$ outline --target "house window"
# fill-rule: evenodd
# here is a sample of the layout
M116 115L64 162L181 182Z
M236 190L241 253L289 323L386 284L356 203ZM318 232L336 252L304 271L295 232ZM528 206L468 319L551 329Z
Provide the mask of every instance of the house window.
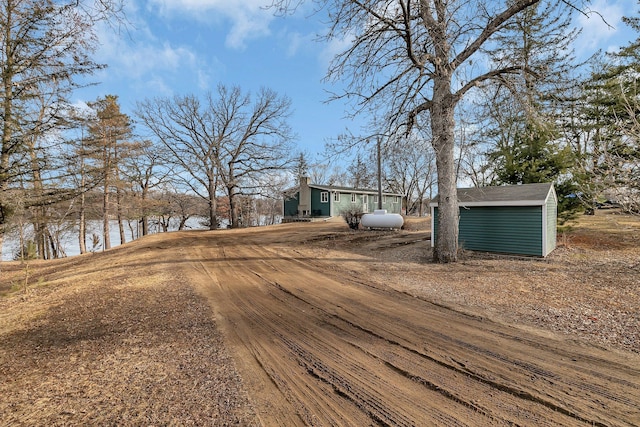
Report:
M374 203L378 203L379 196L377 195L375 195L374 198Z
M321 192L321 203L327 203L329 200L329 193L327 192Z
M400 198L399 196L395 196L395 203L399 203L400 199Z
M353 193L351 195L351 203L356 203L356 195L357 194Z
M383 203L387 203L387 196L385 195L382 196L382 201Z
M340 193L338 192L334 192L334 202L340 202Z

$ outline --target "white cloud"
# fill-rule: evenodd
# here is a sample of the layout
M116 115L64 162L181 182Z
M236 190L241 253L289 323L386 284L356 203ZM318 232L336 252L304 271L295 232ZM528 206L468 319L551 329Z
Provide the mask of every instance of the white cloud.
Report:
M174 95L173 89L164 78L158 75L152 75L142 83L144 90L149 92L154 97L169 97Z
M340 54L347 50L352 45L355 38L352 34L346 33L339 38L337 37L332 39L327 43L324 46L322 50L319 55L319 60L324 67L327 69L337 54Z
M583 55L588 56L594 53L600 48L606 51L618 48L621 44L625 44L626 40L621 40L622 36L625 32L625 25L620 19L625 15L633 12L625 9L625 4L628 0L594 0L585 14L577 14L576 25L582 28L582 33L576 42L576 51L579 56Z
M176 14L185 15L203 22L217 23L230 22L230 27L225 44L229 47L236 49L244 49L248 40L270 35L269 25L274 18L272 9L265 8L271 3L267 0L245 0L241 1L219 0L149 0L153 8L157 8L162 16L169 17Z
M292 31L282 31L278 36L284 43L286 48L286 52L287 56L291 58L295 56L301 51L309 50L314 48L316 43L314 34L303 34L298 32Z
M108 68L96 77L108 87L116 87L120 90L125 90L119 82L129 84L128 89L155 95L170 95L174 93L184 91L178 85L187 79L198 83L198 87L204 90L208 89L210 80L209 69L205 61L193 47L175 42L159 39L147 25L133 14L128 14L133 23L128 33L115 33L112 28L105 26L99 30L99 35L101 46L95 57L96 61L108 64Z

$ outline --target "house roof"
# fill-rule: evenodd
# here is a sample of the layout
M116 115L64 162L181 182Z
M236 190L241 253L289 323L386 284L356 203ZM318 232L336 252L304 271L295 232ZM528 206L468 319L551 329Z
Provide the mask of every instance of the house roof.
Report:
M354 187L347 187L327 185L309 184L309 188L315 188L324 191L337 191L346 193L371 194L377 194L379 190L352 188ZM384 195L399 196L403 195L399 193L392 193L383 191L382 194Z
M551 194L555 199L555 193L552 183L536 183L530 184L496 186L473 188L463 188L457 190L459 206L531 206L544 205ZM429 206L438 206L439 196L435 197Z
M378 194L378 190L366 189L361 189L350 187L335 186L329 185L308 184L308 187L318 189L322 191L335 192L349 193L366 194L371 194L375 195ZM299 191L300 186L299 185L289 189L285 191L285 194L292 195ZM383 191L382 194L386 196L396 196L403 197L402 193L395 193L387 192Z

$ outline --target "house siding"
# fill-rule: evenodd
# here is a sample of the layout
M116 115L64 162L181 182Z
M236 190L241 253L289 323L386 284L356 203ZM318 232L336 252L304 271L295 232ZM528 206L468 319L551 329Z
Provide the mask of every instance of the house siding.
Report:
M376 195L367 193L340 192L340 202L334 202L334 192L332 191L330 196L330 200L333 207L332 211L333 215L340 215L344 212L354 209L359 209L365 212L374 212L374 210L378 209L378 204L375 199ZM397 196L387 196L386 200L383 204L382 209L386 209L388 213L401 213L401 199L398 195L399 202L395 202ZM367 202L366 209L364 208L363 201L366 193ZM352 194L356 194L356 201L352 204Z
M461 207L459 221L459 243L462 248L471 250L539 256L543 255L543 241L542 206L530 206L526 207L510 206L503 207ZM437 206L434 210L434 231L438 228Z
M358 210L364 213L374 211L378 205L374 197L378 194L373 190L362 190L320 185L311 185L308 177L301 177L299 186L295 194L284 198L283 209L284 217L329 217L342 215L345 211ZM382 207L390 213L401 213L402 207L402 196L394 194L387 194ZM339 201L335 200L335 194L339 194ZM327 196L324 202L322 198L324 192ZM356 197L352 203L352 196Z
M321 193L328 191L322 190L315 188L311 188L311 205L312 207L311 211L311 215L317 217L321 217L325 216L327 217L331 216L331 200L332 195L329 193L329 198L327 202L321 202Z
M284 203L284 216L289 216L293 217L298 215L299 197L300 192L296 192L295 196L289 198L285 198Z

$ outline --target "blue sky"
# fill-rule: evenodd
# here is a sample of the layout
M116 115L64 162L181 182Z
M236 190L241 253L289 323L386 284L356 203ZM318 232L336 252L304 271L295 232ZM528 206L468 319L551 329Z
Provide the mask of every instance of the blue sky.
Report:
M291 98L294 112L290 122L298 138L298 147L312 155L322 151L326 142L348 129L357 134L361 124L348 119L345 104L334 102L327 104L328 92L336 88L322 82L332 55L341 49L339 41L331 45L315 40L325 28L320 15L311 13L311 4L307 1L293 16L273 17L273 11L263 8L270 0L127 0L128 30L117 33L111 27L100 30L101 47L94 58L110 67L92 77L99 85L79 91L76 95L77 101L90 101L107 94L119 95L122 111L133 116L136 101L153 97L192 94L200 95L222 83L228 86L238 85L245 91L255 92L261 87L268 87ZM596 15L576 16L576 22L585 28L576 45L577 54L584 56L589 55L598 49L611 50L637 37L620 20L622 15L636 13L640 6L636 0L595 0L589 7L603 16L610 28Z

